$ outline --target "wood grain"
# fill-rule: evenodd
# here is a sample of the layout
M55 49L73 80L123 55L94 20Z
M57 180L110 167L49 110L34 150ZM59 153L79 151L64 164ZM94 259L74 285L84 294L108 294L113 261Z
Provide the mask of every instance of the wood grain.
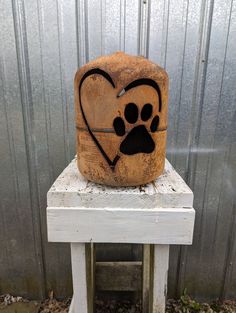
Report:
M116 187L104 186L93 183L84 178L77 169L76 159L74 159L61 174L54 183L48 192L47 197L47 203L49 207L75 207L79 204L84 207L92 208L101 207L99 208L105 207L109 204L110 207L116 207L125 208L129 207L136 208L154 208L158 207L167 208L192 207L193 203L193 194L191 190L180 176L174 169L166 159L165 164L165 168L163 174L152 183L143 186L133 187Z
M47 207L48 240L52 242L84 242L117 243L142 243L165 244L192 244L193 229L195 214L194 209L190 208L186 209L180 208L137 209L113 208L95 208L69 207L65 208L59 207Z
M101 57L81 67L75 75L74 85L77 137L78 166L81 173L89 180L97 183L115 186L135 186L153 181L157 177L161 175L164 170L166 143L168 88L168 76L164 69L142 57L132 56L119 52L112 55ZM129 134L131 139L128 146L135 145L140 139L140 144L145 145L148 141L148 137L152 138L155 148L148 153L141 151L136 152L129 155L119 147ZM131 123L125 116L125 109L128 103L132 103L136 105L138 112L137 119ZM112 124L116 117L122 118L125 126L125 133L119 137ZM148 133L147 137L131 137L131 130L143 124ZM147 120L141 118L143 106L148 103L152 105L152 113ZM155 132L151 132L151 125L156 115L159 119L159 124ZM127 85L141 79L142 83L126 91ZM151 86L146 82L152 81ZM113 163L115 159L119 160Z
M96 262L96 289L100 291L141 291L141 281L142 273L141 275L142 262L126 262Z
M71 306L73 313L88 313L88 304L87 289L86 266L86 259L85 244L83 243L71 243L71 258L72 268L73 288L74 292L73 301L73 306Z
M153 291L152 298L152 308L151 312L154 313L165 313L165 307L167 292L167 280L168 276L169 260L169 245L154 245L154 251L153 274L153 284L152 293Z
M151 269L151 251L152 246L149 244L144 244L143 247L143 251L142 270L142 312L144 313L148 313L150 312L151 298L150 300L151 288L150 280L151 278Z

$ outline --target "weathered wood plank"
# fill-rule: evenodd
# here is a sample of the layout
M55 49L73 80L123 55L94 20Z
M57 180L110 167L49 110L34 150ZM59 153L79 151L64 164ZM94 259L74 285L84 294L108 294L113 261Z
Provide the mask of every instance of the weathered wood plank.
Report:
M141 275L142 262L96 262L96 289L100 291L141 291L141 281L142 273Z
M77 207L79 202L81 206L90 208L97 207L106 207L109 202L110 206L125 208L129 207L138 208L175 207L191 207L193 204L193 193L183 180L166 159L164 173L154 182L144 186L132 187L125 187L121 188L105 186L93 183L86 180L80 173L77 168L76 159L74 159L55 181L48 193L47 198L48 207Z
M85 244L81 243L72 243L71 246L71 257L72 267L73 287L74 293L73 300L74 298L73 305L73 313L88 313L87 292L86 268L86 261Z
M127 262L96 262L96 268L94 281L96 285L96 290L101 291L133 291L140 292L142 289L142 262L136 261L131 261ZM71 302L70 311L73 308L74 296Z
M152 291L153 289L152 304L152 313L165 313L165 307L167 291L167 280L168 276L169 258L169 245L155 245L154 248L154 252L153 275L153 286Z
M142 272L142 312L145 313L149 313L150 301L150 287L151 267L151 245L147 244L143 245L143 253Z
M94 312L94 308L95 288L95 268L96 264L95 251L95 244L91 243L87 243L85 246L86 254L86 274L87 282L88 308L88 313L92 313Z
M69 313L74 313L74 297L73 295L69 309Z
M142 287L143 267L142 262L136 261L131 261L127 262L123 261L121 262L96 262L95 281L96 286L96 290L101 291L134 291L138 292L142 291ZM148 300L144 303L147 303L146 307L149 308L152 297L150 288L153 284L153 277L152 280L148 279L148 283L146 284L147 298ZM153 276L152 257L153 257L152 252L150 256L151 261L151 265L149 271L151 276Z
M47 207L48 236L48 240L52 242L100 242L104 243L108 242L131 243L180 244L191 244L192 240L195 211L191 208L186 209L176 208L143 209L99 208L94 209L82 208L76 208L66 207L68 208Z

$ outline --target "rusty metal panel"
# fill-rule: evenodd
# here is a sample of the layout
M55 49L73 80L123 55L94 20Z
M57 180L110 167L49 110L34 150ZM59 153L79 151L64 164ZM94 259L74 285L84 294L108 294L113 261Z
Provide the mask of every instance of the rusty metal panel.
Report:
M0 224L0 291L16 293L38 298L43 296L52 288L59 297L71 294L70 258L68 246L48 244L46 236L46 193L52 182L73 157L75 152L74 112L73 103L73 77L77 67L103 54L111 53L122 49L128 53L144 55L167 69L170 78L168 145L168 158L195 193L196 223L194 243L192 247L171 247L169 279L169 296L179 295L186 286L189 293L199 298L212 299L219 297L236 298L236 239L235 235L236 213L235 183L236 169L236 88L236 0L129 0L49 0L17 0L10 2L0 1L0 174L1 179L0 194L1 199ZM140 248L127 245L116 250L106 245L98 248L98 257L104 260L107 251L108 259L140 259Z

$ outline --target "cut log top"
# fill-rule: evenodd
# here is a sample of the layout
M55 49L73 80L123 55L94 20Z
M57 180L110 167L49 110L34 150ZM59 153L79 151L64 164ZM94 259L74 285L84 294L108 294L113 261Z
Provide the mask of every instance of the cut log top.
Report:
M89 207L108 207L106 206L125 208L129 207L138 208L150 208L165 207L169 208L182 207L192 207L193 203L193 194L191 190L180 176L166 159L164 173L153 182L143 186L133 187L115 187L100 185L89 181L82 176L78 170L75 158L65 169L55 181L48 193L48 206L55 207L74 207L78 206Z

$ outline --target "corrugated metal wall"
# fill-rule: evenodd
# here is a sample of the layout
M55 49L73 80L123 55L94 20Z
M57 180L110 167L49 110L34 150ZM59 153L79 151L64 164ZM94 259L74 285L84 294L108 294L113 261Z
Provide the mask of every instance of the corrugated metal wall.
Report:
M0 161L1 165L0 172L0 293L10 292L38 298L45 295L46 290L53 289L59 297L67 295L71 292L69 245L47 244L45 211L46 205L46 192L56 177L73 157L75 152L73 94L73 76L78 66L100 55L122 50L132 54L142 54L165 67L170 77L169 123L168 134L168 158L195 192L196 222L194 244L190 247L173 247L171 251L171 263L169 277L169 296L176 296L186 287L193 296L211 299L218 297L236 298L236 213L235 201L236 153L236 0L142 0L103 0L56 0L16 0L8 1L0 0ZM127 254L135 258L137 251L129 245L118 251L120 259ZM107 254L101 249L100 258Z

